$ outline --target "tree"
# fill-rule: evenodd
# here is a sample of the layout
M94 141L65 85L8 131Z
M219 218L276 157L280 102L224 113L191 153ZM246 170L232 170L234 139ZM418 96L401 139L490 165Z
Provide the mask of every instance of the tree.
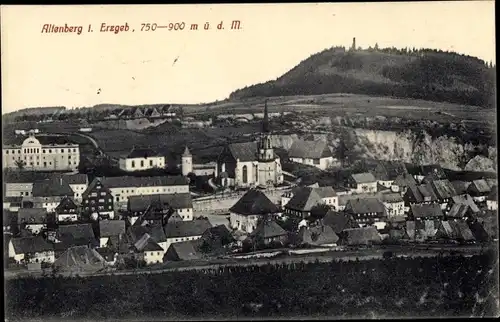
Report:
M320 204L311 208L311 218L314 220L318 220L324 218L324 217L327 213L327 212L331 210L331 207L325 204Z
M26 166L26 162L23 160L16 160L15 163L18 168L20 171L24 170L24 169Z

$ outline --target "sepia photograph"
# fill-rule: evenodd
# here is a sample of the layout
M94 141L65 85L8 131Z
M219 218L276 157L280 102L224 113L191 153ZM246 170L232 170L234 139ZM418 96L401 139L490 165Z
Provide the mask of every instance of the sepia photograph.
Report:
M1 40L4 321L103 321L268 320L473 318L500 317L498 218L495 1L477 1L128 5L1 5Z

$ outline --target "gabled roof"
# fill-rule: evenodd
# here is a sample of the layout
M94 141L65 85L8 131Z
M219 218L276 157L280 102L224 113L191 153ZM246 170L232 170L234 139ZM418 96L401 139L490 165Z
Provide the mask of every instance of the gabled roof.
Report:
M265 239L270 238L284 236L288 234L281 226L274 221L272 220L264 220L259 223L256 228L251 234L252 237Z
M339 239L337 235L331 227L327 225L321 225L313 227L301 227L299 231L299 238L302 243L312 245L318 245L333 244L337 243L338 239Z
M96 240L92 225L93 224L72 224L70 225L60 225L57 229L56 234L56 238L66 245L78 246L81 245L93 244L96 243Z
M467 193L467 189L470 184L470 182L457 180L456 181L452 181L451 183L453 186L455 190L455 191L458 195Z
M233 143L228 145L227 148L229 152L234 158L235 160L239 160L240 162L255 161L257 160L257 155L258 147L257 142L245 142L241 143Z
M152 149L146 148L136 148L134 147L126 157L127 159L136 158L145 158L161 156L160 154Z
M11 241L13 245L16 254L23 254L39 252L49 251L54 249L52 244L46 242L42 236L33 236L35 237L16 238L12 238Z
M332 186L325 186L323 187L318 187L314 188L315 190L321 198L328 198L338 196Z
M457 195L456 191L455 191L454 187L449 180L445 179L443 180L436 180L432 181L431 185L434 189L436 196L440 199L445 199L450 198Z
M379 195L382 202L389 203L403 202L403 198L402 198L401 194L397 193L383 193Z
M121 235L125 233L125 221L123 220L100 220L99 223L100 237L106 237L117 236Z
M71 197L64 197L59 204L55 209L55 212L58 213L63 213L67 210L69 209L73 209L75 210L79 208Z
M255 189L250 189L228 210L231 212L236 213L242 215L263 215L276 213L280 212L277 206L269 200L269 199L262 191Z
M197 219L190 221L168 222L164 227L164 231L167 238L175 238L184 237L201 236L208 229L212 227L211 222L207 219Z
M44 197L67 196L73 196L74 192L66 181L59 177L60 178L55 178L41 181L37 181L33 183L33 187L32 194L33 197Z
M20 208L18 212L18 222L19 224L23 223L34 224L42 224L47 223L47 212L45 208Z
M139 187L166 186L188 185L187 177L181 176L158 176L146 177L124 176L117 177L105 177L101 179L103 185L109 189L114 188Z
M471 210L474 213L478 213L480 210L472 198L469 194L464 195L454 196L452 198L452 203L455 204L467 205Z
M175 209L185 209L193 207L193 202L191 194L189 192L187 193L161 194L152 195L132 196L128 197L128 210L132 212L142 212L146 210L150 205L154 203L158 203L162 205L167 205Z
M197 242L195 241L186 241L182 242L172 243L167 251L166 257L173 260L195 260L201 258L201 254L196 250Z
M341 232L345 229L352 228L359 228L359 225L355 221L352 215L341 212L336 212L331 210L326 213L323 219L323 224L332 227L333 231L337 234Z
M453 204L448 213L447 212L447 217L456 218L463 218L466 214L469 208L470 207L464 204Z
M163 251L163 248L156 242L154 240L149 234L145 233L134 245L135 250L140 251L138 252L153 251Z
M491 187L488 184L486 180L482 179L478 180L474 180L468 188L469 191L472 191L477 192L482 194L486 194L490 192L491 191Z
M346 212L354 214L363 214L372 213L385 214L385 208L382 202L377 198L366 198L362 199L352 199L347 202L345 210Z
M378 180L382 181L386 181L395 180L398 176L408 174L406 167L404 163L400 161L379 161L373 172L374 177Z
M102 191L104 191L108 193L109 194L111 194L111 191L102 183L102 179L98 178L95 178L88 186L84 192L82 193L82 197L85 198L87 198L91 192L95 190L99 185L102 187Z
M356 182L357 184L368 183L372 183L377 181L373 175L373 174L372 174L368 172L364 173L360 173L352 174L351 176L355 183Z
M306 158L317 159L321 158L332 157L333 155L331 151L328 146L327 142L322 140L312 141L305 141L300 139L294 141L288 152L288 156L291 158Z
M410 208L411 212L415 218L430 217L435 217L439 218L444 216L440 205L435 203L431 204L414 204L410 205Z
M348 229L344 230L341 236L341 243L348 245L360 245L372 243L377 243L381 241L381 238L376 228L372 226L368 227L364 227L360 228Z
M417 183L413 177L413 176L407 173L406 174L402 174L397 176L393 183L395 185L402 187L407 187L411 185L416 186L417 184Z
M306 187L302 187L300 190L295 192L293 196L290 200L285 206L285 208L300 211L306 212L311 211L312 208L322 202L322 198L315 188Z
M79 272L83 271L92 272L99 271L105 267L105 260L97 251L86 246L75 246L68 249L54 262L54 266L59 267L63 271L74 271Z

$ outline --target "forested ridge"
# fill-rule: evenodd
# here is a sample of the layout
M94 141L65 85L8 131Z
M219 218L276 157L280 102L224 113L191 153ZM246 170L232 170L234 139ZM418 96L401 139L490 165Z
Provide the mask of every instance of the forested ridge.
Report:
M494 107L496 65L475 57L432 49L387 48L379 49L377 45L373 48L352 50L347 50L343 47L333 47L310 56L282 76L274 80L237 90L230 95L230 99L241 99L253 97L262 97L300 95L314 95L336 93L347 93L440 101L469 105L488 107Z
M468 258L459 256L430 258L395 258L348 262L279 264L273 265L238 267L225 267L213 270L176 272L148 275L73 277L20 278L6 281L5 291L8 295L5 307L6 317L10 321L27 318L49 318L86 319L150 317L174 318L199 317L209 318L245 316L252 317L274 316L287 317L297 316L366 317L427 316L492 316L498 314L498 264L494 251Z

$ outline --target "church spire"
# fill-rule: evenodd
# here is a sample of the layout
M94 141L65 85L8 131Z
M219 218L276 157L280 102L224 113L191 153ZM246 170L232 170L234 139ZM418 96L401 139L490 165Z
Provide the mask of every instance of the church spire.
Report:
M264 114L262 126L262 132L265 133L269 133L270 131L269 124L268 113L267 102L267 98L265 101Z

